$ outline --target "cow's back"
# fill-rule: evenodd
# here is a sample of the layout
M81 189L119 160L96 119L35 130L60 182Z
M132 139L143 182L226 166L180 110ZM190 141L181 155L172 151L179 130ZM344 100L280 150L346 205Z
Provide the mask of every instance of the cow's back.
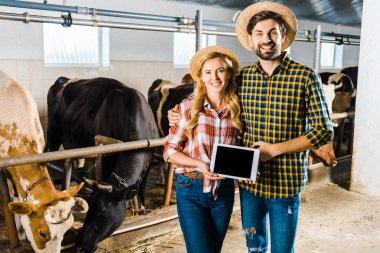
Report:
M137 90L128 87L116 80L107 78L96 78L94 79L69 81L67 84L59 84L64 86L56 95L54 100L55 104L49 104L49 110L53 111L49 116L49 123L54 122L48 128L48 144L49 142L49 132L56 132L62 136L61 140L66 148L75 148L95 145L93 137L98 134L110 137L124 141L136 140L150 138L156 138L158 135L155 127L153 115L144 96Z
M30 154L39 153L43 152L44 142L43 131L41 125L36 104L32 97L24 87L19 82L0 71L0 144L0 157L11 157Z

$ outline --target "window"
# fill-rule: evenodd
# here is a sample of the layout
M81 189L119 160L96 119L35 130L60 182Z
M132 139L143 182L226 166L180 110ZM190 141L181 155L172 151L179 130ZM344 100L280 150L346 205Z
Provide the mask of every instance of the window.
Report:
M68 28L55 24L43 24L44 36L44 56L45 64L49 66L81 66L85 67L98 66L109 66L109 28L99 28L83 26L72 26Z
M194 33L188 34L190 33L174 33L174 66L178 68L187 68L191 59L195 52L196 42L196 38ZM213 45L216 45L216 35L206 35L202 34L202 48Z
M338 69L342 68L343 54L343 45L339 45L332 43L323 43L322 41L321 46L321 58L320 60L321 68L338 68Z

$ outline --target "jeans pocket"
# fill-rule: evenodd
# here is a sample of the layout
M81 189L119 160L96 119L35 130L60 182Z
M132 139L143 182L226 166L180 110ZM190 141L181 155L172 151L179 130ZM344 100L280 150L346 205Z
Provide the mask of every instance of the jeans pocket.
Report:
M179 174L177 177L176 183L176 187L183 187L183 188L192 186L193 184L193 180L183 175Z

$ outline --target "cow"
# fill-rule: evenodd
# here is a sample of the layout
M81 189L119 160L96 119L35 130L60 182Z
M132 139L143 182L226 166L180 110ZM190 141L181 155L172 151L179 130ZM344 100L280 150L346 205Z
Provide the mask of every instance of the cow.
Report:
M342 73L323 72L318 74L321 76L322 83L324 84L324 88L327 99L328 105L330 106L329 109L331 109L330 113L332 112L337 113L346 112L350 110L352 102L355 98L356 94L356 89L352 80L350 76ZM333 90L335 92L329 92Z
M324 73L320 73L320 76L324 78L323 82L323 86L326 97L329 113L338 113L347 112L352 110L352 102L355 98L356 94L356 90L350 77L344 74L340 73L334 73L326 72ZM333 120L334 132L335 137L334 146L335 153L340 154L340 144L343 138L343 133L347 128L342 120Z
M159 136L152 112L144 96L138 90L128 87L115 79L102 78L70 80L60 76L48 91L48 115L47 150L57 150L62 143L65 149L91 146L95 146L94 139L95 135L101 135L120 140L124 142L159 138ZM116 153L104 156L102 163L102 180L106 183L93 182L93 192L88 201L89 210L82 228L77 237L76 246L79 252L92 252L96 250L98 243L113 233L121 224L125 217L128 201L139 192L140 200L144 204L143 195L145 188L148 166L153 156L153 149L141 149Z
M194 82L186 75L182 79L183 85L174 84L171 82L166 80L158 79L154 81L148 91L148 101L151 108L153 112L161 137L167 136L170 127L169 122L167 116L167 112L176 105L180 103L184 99L188 97L194 90Z
M344 68L339 72L348 76L349 76L352 82L353 86L355 90L355 91L357 90L358 71L358 66L354 66L352 67L348 67ZM353 111L355 107L356 103L356 96L355 96L352 96L351 105L352 108L350 109ZM355 95L356 95L356 92L355 93Z
M8 205L10 210L14 213L20 216L21 224L25 232L26 236L35 252L60 252L61 244L64 234L72 225L74 220L71 210L76 202L80 204L86 213L88 208L87 204L83 199L74 197L84 183L82 183L64 191L60 191L56 190L51 180L45 165L34 163L32 164L22 165L5 168L6 175L10 179L12 187L17 194ZM0 159L43 153L45 142L36 104L32 97L20 83L0 70Z

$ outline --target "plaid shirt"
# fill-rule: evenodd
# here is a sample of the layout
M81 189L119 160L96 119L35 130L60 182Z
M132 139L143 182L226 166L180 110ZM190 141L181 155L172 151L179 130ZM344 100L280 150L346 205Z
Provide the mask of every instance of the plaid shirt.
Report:
M203 109L198 115L198 124L193 132L193 136L190 140L185 133L184 129L187 125L190 119L190 113L192 102L189 98L180 103L180 109L181 119L179 123L171 127L165 143L164 158L166 161L173 153L180 152L190 157L207 163L211 163L211 157L214 144L216 143L233 144L231 145L237 144L238 131L232 124L229 110L225 107L222 111L218 113L213 109L211 108L209 103L205 101ZM187 172L197 171L199 168L192 168L180 165L176 165L176 174ZM209 180L204 180L204 192L210 192L210 184Z
M292 60L285 54L280 64L269 78L258 62L242 69L237 77L239 97L242 104L242 119L245 124L245 129L243 137L243 145L249 147L254 142L261 141L272 143L284 142L305 135L316 149L332 140L333 128L329 116L326 102L320 79L313 69ZM260 173L255 184L251 185L241 182L241 186L264 198L271 199L285 198L294 196L302 190L307 183L308 150L303 152L280 155L266 162L260 163L259 168Z

